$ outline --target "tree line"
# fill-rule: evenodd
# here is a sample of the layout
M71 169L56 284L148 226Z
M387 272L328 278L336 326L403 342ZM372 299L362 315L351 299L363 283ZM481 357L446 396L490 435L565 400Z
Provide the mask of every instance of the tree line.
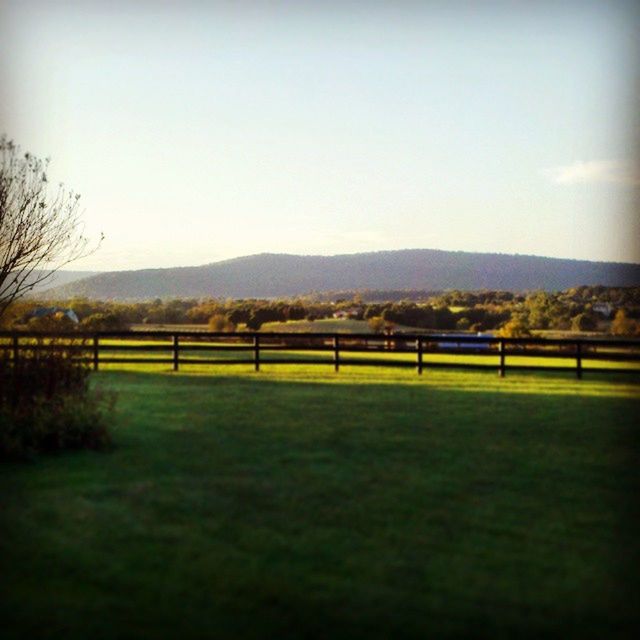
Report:
M125 330L134 325L206 325L213 331L260 330L265 324L301 320L311 321L338 316L367 321L375 331L408 328L435 330L481 332L489 331L514 336L542 330L573 331L600 331L630 336L640 332L640 287L620 288L583 286L558 292L452 291L435 294L418 301L408 299L365 302L361 293L357 292L329 301L320 301L312 295L293 299L264 300L260 299L225 300L213 299L160 299L138 302L98 301L82 298L58 301L25 300L15 304L4 319L4 328L65 329L79 328L87 331ZM33 317L34 310L42 306L73 309L80 321L78 326L62 313Z

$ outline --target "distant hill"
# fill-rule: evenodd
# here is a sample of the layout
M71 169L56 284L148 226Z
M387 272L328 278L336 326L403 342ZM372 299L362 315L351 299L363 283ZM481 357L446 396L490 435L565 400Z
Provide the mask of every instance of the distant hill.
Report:
M55 287L61 287L84 278L93 276L99 273L95 271L85 271L61 270L53 273L42 282L35 286L31 293L34 294L39 294L48 289ZM38 279L42 275L44 275L49 272L43 270L33 271L31 278L27 279L27 282L32 282Z
M75 296L102 299L138 299L205 296L238 298L291 296L330 290L365 289L477 290L482 289L511 290L560 290L579 285L640 286L640 264L581 261L522 255L494 254L418 249L328 256L310 256L279 254L261 254L232 259L201 266L112 272L103 273L48 290L47 296L64 298Z

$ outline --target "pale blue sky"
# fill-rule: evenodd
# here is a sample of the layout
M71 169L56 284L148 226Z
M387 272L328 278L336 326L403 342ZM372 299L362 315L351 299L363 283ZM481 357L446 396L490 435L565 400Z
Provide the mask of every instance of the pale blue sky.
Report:
M399 248L433 248L531 254L601 260L640 261L637 218L639 186L637 104L640 19L633 2L438 2L314 2L158 3L14 2L0 2L0 46L3 98L0 107L0 129L31 152L52 158L52 174L81 193L88 233L107 235L101 251L73 266L80 268L117 269L198 264L262 251L327 254Z

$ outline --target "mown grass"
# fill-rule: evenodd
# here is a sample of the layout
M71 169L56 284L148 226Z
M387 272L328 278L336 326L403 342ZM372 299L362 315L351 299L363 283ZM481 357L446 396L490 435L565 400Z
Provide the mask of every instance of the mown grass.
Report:
M292 320L284 322L274 322L266 323L261 327L261 331L268 332L294 332L307 333L311 332L346 333L357 333L372 334L373 332L367 321L345 318L341 319L333 318L323 318L315 320Z
M171 335L164 337L142 338L136 339L100 338L100 368L112 369L109 359L148 359L150 366L155 361L173 359L173 339ZM223 350L231 344L223 340L215 341L183 337L180 342L180 359L221 360L231 363L254 358L250 342L235 344L236 350ZM428 370L430 365L446 365L454 367L469 364L498 369L500 360L498 353L457 354L454 349L434 351L427 348L423 356L424 367ZM339 358L345 367L349 367L349 361L355 361L360 366L368 360L386 361L393 365L415 367L417 355L411 352L404 353L382 348L366 352L350 351L343 341ZM333 366L333 352L328 343L324 345L324 351L297 350L293 347L287 350L269 350L268 332L261 342L260 358L262 363L276 363L282 360L311 360ZM511 351L509 346L505 360L507 369L528 368L543 368L576 369L576 357L567 353L567 357L546 357L526 355ZM615 352L625 354L619 348L598 346L597 355L606 356L609 352L614 358L609 360L590 357L590 351L583 352L581 366L583 370L596 369L640 370L640 362L615 359ZM89 338L85 344L87 357L92 357L92 342ZM627 351L627 355L637 356L637 347ZM189 370L194 366L186 362L180 366ZM379 337L380 348L385 344L384 337ZM9 339L0 340L0 344L10 344ZM197 345L200 349L207 347L206 351L189 348ZM335 320L342 323L359 321ZM115 368L120 369L123 363L117 363ZM164 363L153 365L162 367Z
M150 342L130 340L125 341L104 339L103 344L111 348L100 352L101 367L109 368L108 358L131 358L167 359L172 357L172 343L164 341L166 349L162 351L133 351L119 350L118 346L125 344L143 347ZM208 345L212 350L198 351L189 349L190 343L186 340L181 343L180 358L190 358L232 361L253 359L253 352L250 346L246 345L244 350L216 350L222 343L202 342L196 343L200 346ZM424 353L423 364L426 371L430 364L460 365L468 364L499 368L499 354L460 355L453 353ZM349 367L348 361L362 362L369 360L388 361L391 365L403 363L410 368L416 365L416 353L397 353L385 350L366 352L340 350L340 357L344 369ZM333 366L333 352L329 350L316 352L295 350L271 351L263 345L260 354L261 363L268 366L269 362L276 363L280 360L313 360ZM576 368L576 357L548 357L517 355L508 355L505 360L507 367ZM591 368L604 368L640 370L640 362L611 361L589 358L587 353L582 360L582 368L587 371ZM180 366L190 370L193 365L186 363ZM159 345L163 341L154 341ZM118 368L123 364L118 362Z
M367 320L360 320L349 318L322 318L315 320L291 320L283 322L272 322L263 324L260 329L261 332L283 332L306 333L321 332L350 334L348 333L370 334L374 333ZM395 324L395 329L399 331L421 333L426 330L406 325Z
M494 373L432 372L421 377L405 370L349 369L336 374L321 367L274 365L257 374L246 368L231 375L228 366L192 368L190 373L167 374L147 365L126 365L138 370L100 372L93 381L120 393L113 452L68 454L0 468L2 521L0 618L6 638L118 638L289 637L314 638L535 637L628 637L639 622L637 564L640 547L636 519L639 387L630 377L589 376L580 383L564 374L515 374L501 381Z
M108 359L125 359L148 358L150 365L155 360L171 359L173 352L172 336L164 338L146 339L128 339L102 338L100 342L100 354L101 368L109 370L113 368ZM250 343L234 345L245 348L232 351L215 349L230 345L222 341L194 340L190 338L182 338L180 345L180 359L224 360L230 363L253 358L253 352ZM498 370L500 356L496 353L489 354L463 355L445 351L437 353L424 352L423 361L426 371L430 364L462 365L466 364L481 365ZM333 353L330 347L323 351L301 351L294 348L284 351L268 351L268 338L263 338L260 358L262 363L268 366L269 362L276 362L283 359L314 360L332 367ZM416 365L416 353L398 353L391 350L374 350L365 353L346 350L343 345L339 356L345 367L349 367L348 360L360 362L374 359L388 361L392 364L401 363L411 367ZM576 357L545 357L510 354L506 357L507 367L576 368ZM582 357L582 369L587 370L594 368L640 370L640 362L612 361L590 358L588 351ZM195 350L188 348L194 345L210 347L210 350ZM147 345L164 348L160 350L144 350ZM184 363L180 367L191 371L194 365ZM135 351L118 348L129 346L141 348ZM91 343L87 342L87 355L91 355ZM160 371L166 368L166 363L157 365ZM140 368L134 365L127 368L134 370ZM119 370L123 365L119 362L115 367ZM599 348L600 353L606 353L605 349ZM384 339L380 338L380 344L384 343ZM196 370L202 370L201 366Z

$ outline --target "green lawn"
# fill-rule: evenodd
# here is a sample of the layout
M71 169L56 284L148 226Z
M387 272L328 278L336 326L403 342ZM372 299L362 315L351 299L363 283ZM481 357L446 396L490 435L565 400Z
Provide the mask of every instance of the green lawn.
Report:
M323 318L315 320L292 320L284 322L272 322L263 324L260 329L261 332L281 332L304 333L322 332L331 333L342 333L347 334L351 333L370 334L374 334L367 320L346 319L332 318ZM407 332L424 333L424 329L397 324L395 326L396 330Z
M358 333L369 334L373 333L367 321L363 320L324 318L316 320L293 320L285 322L275 322L265 323L260 330L264 332L280 332L307 333L311 332L344 333Z
M119 392L112 453L73 453L0 467L0 585L1 638L323 638L542 637L552 634L583 638L626 637L640 621L637 572L640 547L637 522L639 385L631 377L590 375L580 382L565 374L513 374L502 380L493 372L432 371L419 378L413 371L354 368L335 373L322 367L266 366L262 373L220 366L172 374L142 364L134 371L105 371L94 376L94 384Z
M172 339L168 337L164 339L144 340L103 338L101 342L100 365L102 369L113 369L112 365L108 364L108 358L129 358L172 359ZM235 347L245 346L243 350L216 350L216 347L230 346L227 343L182 338L181 343L180 359L223 360L229 362L252 359L254 354L249 342ZM491 354L461 355L446 351L438 353L424 353L423 362L425 371L429 371L430 364L446 364L450 365L467 364L481 365L497 369L499 365L499 355L495 353ZM325 363L328 369L333 368L333 352L330 346L324 351L270 350L265 344L267 338L263 338L260 356L262 365L284 359L314 360ZM345 350L344 343L339 355L342 362L353 360L361 362L373 359L387 361L391 364L404 362L409 368L415 367L416 353L400 353L389 350L358 352ZM507 375L511 375L510 367L562 367L574 369L576 365L575 357L542 357L510 354L506 356ZM592 368L609 368L640 370L640 362L591 359L586 352L581 363L585 372ZM180 364L181 368L191 371L205 372L211 370L209 366L204 367L185 364ZM146 350L138 351L126 350L127 346L141 346L152 345L161 349L156 351ZM189 345L206 346L211 350L190 350ZM139 370L141 366L134 365L126 367L132 370ZM166 363L157 365L159 371L166 369ZM123 369L123 363L118 363L114 368ZM245 364L245 370L252 369ZM219 369L211 371L225 372ZM564 375L571 376L571 371ZM381 345L385 339L380 338ZM145 364L142 369L148 369ZM343 368L349 368L348 364Z

